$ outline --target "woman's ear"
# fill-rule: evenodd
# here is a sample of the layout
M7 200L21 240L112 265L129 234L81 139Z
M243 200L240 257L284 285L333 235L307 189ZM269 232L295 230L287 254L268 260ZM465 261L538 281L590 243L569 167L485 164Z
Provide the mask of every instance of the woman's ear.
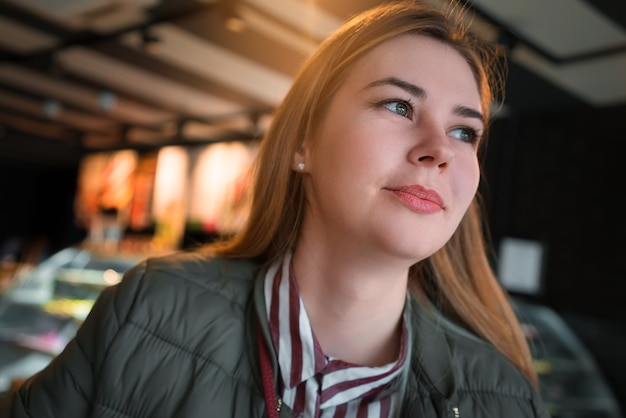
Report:
M298 150L294 154L292 167L295 171L300 172L305 172L308 167L308 160L307 143L303 141Z
M303 152L295 152L294 155L292 168L296 171L299 172L305 172L306 168L307 168L305 160L305 156Z

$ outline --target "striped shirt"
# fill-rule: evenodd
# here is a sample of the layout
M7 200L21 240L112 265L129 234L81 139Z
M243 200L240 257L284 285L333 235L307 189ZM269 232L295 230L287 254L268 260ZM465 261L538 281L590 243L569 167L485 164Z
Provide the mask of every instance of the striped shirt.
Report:
M298 292L291 261L291 253L287 253L284 257L273 264L266 274L264 288L268 319L274 347L278 355L278 361L282 383L282 401L292 409L294 417L315 418L390 418L398 408L397 394L393 391L391 383L400 373L407 359L406 328L403 326L400 356L395 362L379 367L367 367L345 362L339 359L325 356L312 330L307 313Z

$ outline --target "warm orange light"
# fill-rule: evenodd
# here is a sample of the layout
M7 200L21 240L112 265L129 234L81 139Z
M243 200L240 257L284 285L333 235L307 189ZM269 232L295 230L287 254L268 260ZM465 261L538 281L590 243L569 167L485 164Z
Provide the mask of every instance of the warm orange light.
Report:
M200 222L207 231L231 232L237 228L246 209L243 200L243 189L247 187L249 167L255 154L250 147L240 142L213 144L201 150L198 157L192 173L191 198L189 213L189 219Z
M156 237L159 245L172 248L178 247L184 231L187 203L187 190L188 156L186 151L180 147L167 147L160 150L157 159L153 204L153 217L157 223Z

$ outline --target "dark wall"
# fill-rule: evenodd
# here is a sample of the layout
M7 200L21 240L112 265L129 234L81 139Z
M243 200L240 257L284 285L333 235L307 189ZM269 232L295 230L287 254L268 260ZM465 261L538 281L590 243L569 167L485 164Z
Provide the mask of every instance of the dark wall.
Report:
M544 274L545 292L542 299L559 310L568 310L618 319L626 322L626 298L619 290L626 279L626 264L623 259L626 248L626 204L623 200L626 186L624 143L626 139L623 120L626 116L626 106L611 109L597 110L582 109L567 112L518 115L496 121L493 128L487 156L487 176L491 189L491 211L494 240L509 236L538 240L546 246L546 261Z
M74 220L74 197L76 192L77 164L53 165L38 161L18 160L0 156L0 252L5 252L2 256L9 256L6 252L17 251L17 259L37 243L42 244L43 257L82 240L84 236L84 232L75 227Z

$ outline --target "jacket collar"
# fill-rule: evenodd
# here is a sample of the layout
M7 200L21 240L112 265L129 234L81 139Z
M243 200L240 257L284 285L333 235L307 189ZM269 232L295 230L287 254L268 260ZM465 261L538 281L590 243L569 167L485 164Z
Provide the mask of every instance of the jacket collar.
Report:
M448 325L448 321L428 302L419 302L411 297L412 321L411 333L415 334L411 338L413 343L412 352L412 367L417 375L419 383L425 385L427 390L445 398L450 398L455 391L456 385L452 360L453 356L450 345L447 338L445 329Z
M254 377L254 383L262 397L263 395L263 386L257 341L257 334L260 330L264 342L270 353L270 360L273 373L273 380L275 384L275 391L278 400L280 392L278 386L279 379L278 376L279 369L277 361L277 357L274 350L266 314L266 306L264 294L264 278L266 271L260 268L256 275L252 291L251 303L248 304L247 337L248 357L250 360ZM292 414L289 408L285 405L277 406L279 409L280 418L291 418Z

